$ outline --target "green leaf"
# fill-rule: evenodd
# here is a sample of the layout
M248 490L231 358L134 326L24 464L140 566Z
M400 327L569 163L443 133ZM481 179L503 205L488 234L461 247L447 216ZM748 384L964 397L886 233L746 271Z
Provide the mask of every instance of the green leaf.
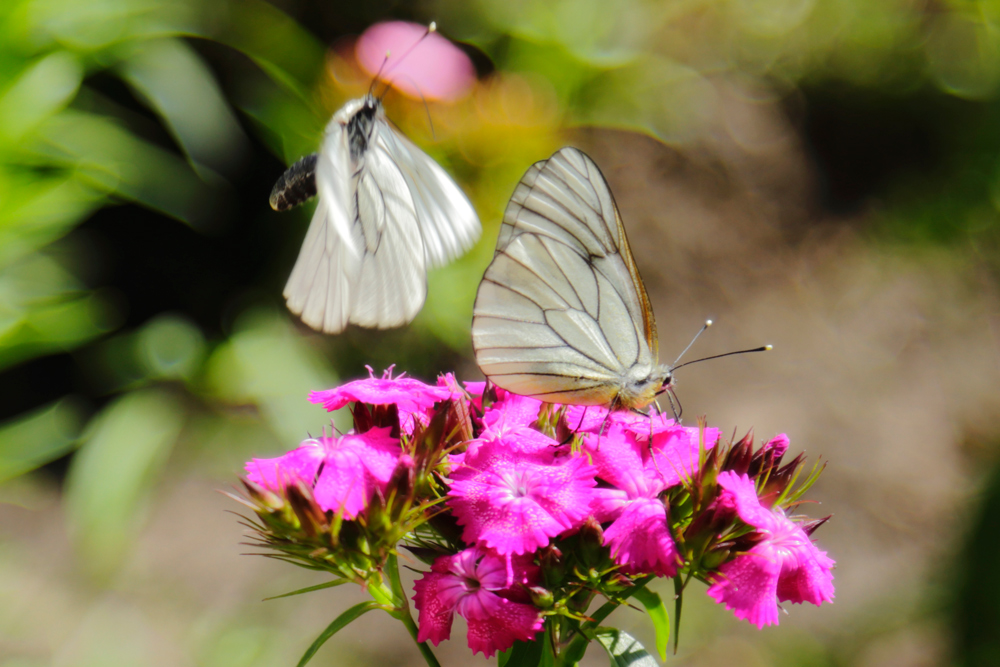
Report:
M660 595L646 588L642 588L633 593L633 597L641 603L645 608L654 626L656 637L656 648L662 660L666 660L670 631L670 625L669 616L662 599Z
M341 579L321 584L300 589L280 595L270 597L263 599L266 601L274 600L294 596L328 588L339 586L347 583L347 580Z
M59 166L73 170L77 178L92 187L130 199L179 219L196 225L212 216L211 207L215 190L200 179L190 167L176 155L138 137L117 121L104 116L67 108L47 119L36 131L37 139L24 147L24 160L48 166Z
M273 79L304 101L312 100L311 90L322 75L325 61L325 47L314 35L272 5L262 0L242 0L237 8L227 13L226 21L217 21L211 30L202 35L238 50L253 60Z
M140 521L140 510L182 427L184 410L177 398L163 390L144 390L127 394L107 406L86 431L83 444L72 462L66 485L66 507L73 534L90 566L98 574L107 574L119 563Z
M339 631L358 618L369 611L381 608L378 604L372 601L366 601L353 606L345 611L326 628L307 650L296 667L304 667L311 659L323 644L335 634Z
M59 51L38 60L22 72L18 79L0 95L0 143L17 141L46 118L65 106L78 90L84 74L83 68L73 56L65 52Z
M611 667L658 667L657 662L648 653L639 641L624 631L611 628L599 628L595 633L595 638L607 651L611 659Z
M82 410L71 400L64 399L0 426L0 482L13 478L47 463L69 452L75 447L83 422Z
M124 79L144 97L149 104L161 117L184 151L195 165L205 165L216 170L224 170L239 158L245 148L245 136L208 67L186 42L176 39L159 39L142 42L122 64L120 70Z
M512 647L499 655L498 663L500 667L535 667L541 665L542 661L542 646L543 642L539 641L524 642L522 641L516 641Z

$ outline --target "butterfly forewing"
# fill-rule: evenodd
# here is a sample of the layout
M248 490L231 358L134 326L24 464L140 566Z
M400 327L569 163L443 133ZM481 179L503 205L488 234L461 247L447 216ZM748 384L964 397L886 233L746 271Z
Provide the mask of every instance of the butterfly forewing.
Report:
M597 166L584 154L569 147L530 168L516 189L505 214L495 255L477 294L473 325L473 342L479 367L495 384L514 392L556 402L601 405L612 403L622 387L633 379L649 377L656 361L647 336L648 299L634 266L613 198Z
M408 139L389 125L390 131L379 132L380 145L395 161L411 192L422 235L428 267L442 266L468 251L478 238L481 230L477 214L466 196L455 183L438 164Z

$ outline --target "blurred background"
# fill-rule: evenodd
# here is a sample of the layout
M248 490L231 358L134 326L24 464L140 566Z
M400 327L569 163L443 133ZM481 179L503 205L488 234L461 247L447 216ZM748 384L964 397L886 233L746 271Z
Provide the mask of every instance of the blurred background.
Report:
M330 422L306 393L389 366L429 381L444 370L478 380L468 334L475 289L492 253L502 209L525 168L569 142L591 153L612 185L658 318L662 357L672 360L707 317L717 322L692 352L705 355L772 342L776 351L685 368L677 386L687 416L705 415L726 433L790 434L792 449L829 462L806 511L834 518L815 535L838 563L836 605L789 607L779 627L758 631L707 600L696 583L687 592L679 653L667 665L1000 665L1000 337L1000 2L897 0L670 0L424 0L420 2L288 0L1 0L0 28L0 667L293 666L317 633L362 595L345 587L272 602L261 599L323 581L317 575L243 553L239 506L225 496L248 458L278 455ZM267 206L268 193L287 164L316 149L330 115L372 81L355 59L355 39L371 25L391 18L436 24L473 63L476 77L450 102L413 100L393 90L385 98L388 116L460 181L482 217L485 235L469 255L431 275L428 303L411 327L322 337L287 313L280 294L302 241L313 205L278 215ZM423 664L400 626L370 614L318 652L313 665ZM623 609L611 620L651 645L651 630L642 613ZM444 664L473 664L458 628L440 652ZM585 664L607 664L595 648Z

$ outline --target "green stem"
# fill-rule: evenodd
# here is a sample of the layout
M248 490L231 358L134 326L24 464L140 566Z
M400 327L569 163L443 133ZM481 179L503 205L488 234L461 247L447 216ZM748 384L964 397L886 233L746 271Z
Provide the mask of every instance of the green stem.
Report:
M555 667L571 667L581 660L591 639L591 632L599 627L600 623L616 609L620 606L620 603L645 586L654 577L648 576L636 581L634 588L630 590L628 594L616 601L610 601L601 606L595 613L589 614L590 620L582 624L573 638L562 651L557 654L555 661Z
M396 612L394 616L402 622L413 639L429 667L441 667L427 642L418 642L418 628L412 617L407 597L399 577L397 556L392 555L387 559L385 571L391 587L391 591Z

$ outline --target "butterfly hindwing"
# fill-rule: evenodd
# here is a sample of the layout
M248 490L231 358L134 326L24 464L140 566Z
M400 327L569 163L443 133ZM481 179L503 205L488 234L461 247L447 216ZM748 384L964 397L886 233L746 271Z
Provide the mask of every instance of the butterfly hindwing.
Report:
M580 151L568 147L531 167L518 185L505 214L494 259L485 274L475 304L472 339L480 369L498 385L513 392L562 403L610 404L625 383L650 376L656 361L645 334L645 291L630 266L629 250L612 195L596 165Z

